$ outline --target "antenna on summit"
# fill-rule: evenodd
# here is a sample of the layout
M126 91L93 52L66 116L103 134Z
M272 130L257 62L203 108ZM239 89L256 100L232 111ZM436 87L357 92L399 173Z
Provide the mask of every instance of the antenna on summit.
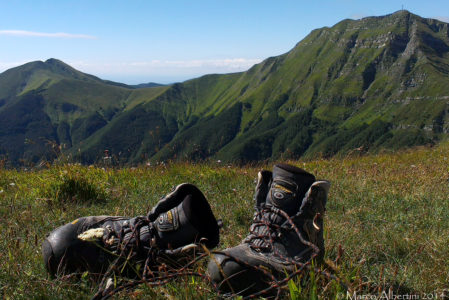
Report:
M402 3L401 10L402 11L404 11L404 5Z

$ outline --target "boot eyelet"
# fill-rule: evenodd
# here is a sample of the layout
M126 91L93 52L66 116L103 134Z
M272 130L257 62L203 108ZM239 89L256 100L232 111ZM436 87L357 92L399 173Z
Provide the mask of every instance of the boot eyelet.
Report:
M273 196L278 199L281 200L285 198L285 195L281 192L277 191L273 193Z

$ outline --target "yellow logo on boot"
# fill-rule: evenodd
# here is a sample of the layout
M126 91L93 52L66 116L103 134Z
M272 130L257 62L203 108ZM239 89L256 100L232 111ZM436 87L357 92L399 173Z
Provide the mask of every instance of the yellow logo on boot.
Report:
M278 184L276 184L275 183L274 188L279 189L287 193L291 193L289 194L293 193L292 191L285 187Z

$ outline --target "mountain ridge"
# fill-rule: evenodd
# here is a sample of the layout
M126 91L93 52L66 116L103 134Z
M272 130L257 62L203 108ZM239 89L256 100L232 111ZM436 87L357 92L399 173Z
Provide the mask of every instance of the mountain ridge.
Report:
M448 24L437 20L424 19L405 10L381 17L369 17L358 20L345 19L331 27L315 29L291 50L279 56L268 58L245 72L218 75L212 74L167 86L140 88L110 84L95 77L85 77L75 72L72 78L52 79L51 84L30 85L28 90L44 97L43 109L56 129L58 145L64 140L70 141L67 151L77 159L89 163L98 161L104 150L108 150L120 163L136 163L148 160L160 161L169 159L186 160L218 159L224 161L245 162L269 159L308 157L319 155L329 156L359 149L374 151L434 143L447 138L449 130L449 37ZM59 73L72 71L55 61L49 61L59 66ZM2 93L3 72L0 76L0 102ZM20 98L22 94L16 94L8 99ZM0 113L6 106L0 104ZM0 134L0 146L4 143Z

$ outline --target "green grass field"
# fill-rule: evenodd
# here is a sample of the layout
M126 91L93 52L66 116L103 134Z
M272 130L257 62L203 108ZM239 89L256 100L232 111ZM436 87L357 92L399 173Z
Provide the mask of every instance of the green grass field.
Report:
M289 162L332 182L325 221L326 259L325 267L349 287L351 295L380 295L391 290L395 295L420 295L419 299L449 288L449 143L431 148L418 148L402 152L362 156L352 155L345 158L323 159ZM258 169L271 168L271 164L246 167L231 166L210 162L202 164L182 163L117 169L59 163L40 170L23 171L0 169L0 296L4 299L83 299L91 297L98 286L87 276L54 280L47 277L41 257L41 242L49 231L80 216L105 214L133 216L143 214L174 186L185 181L198 185L208 198L216 216L224 221L219 249L236 245L246 236L252 217L252 196ZM197 278L185 278L161 287L153 288L145 286L117 295L118 299L136 299L151 298L170 299L213 298L217 296L208 285ZM349 297L336 283L313 274L288 284L284 297L296 299ZM204 270L204 265L198 265L199 270ZM305 286L299 282L309 282Z

